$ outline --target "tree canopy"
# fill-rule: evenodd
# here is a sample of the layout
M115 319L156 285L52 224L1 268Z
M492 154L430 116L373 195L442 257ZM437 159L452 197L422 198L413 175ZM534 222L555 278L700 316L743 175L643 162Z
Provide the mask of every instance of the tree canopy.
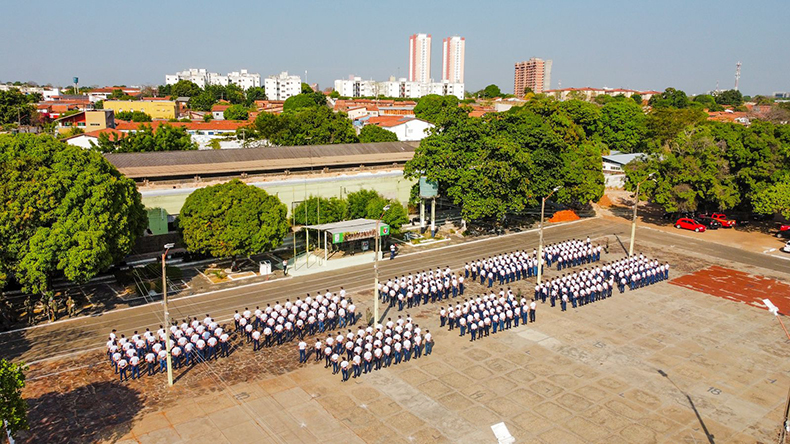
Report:
M115 118L119 120L129 121L134 122L152 122L152 117L146 113L141 111L122 111L115 113Z
M165 151L197 150L198 146L192 140L185 127L163 124L158 126L155 131L151 125L141 124L137 131L129 133L121 137L104 133L99 135L98 144L91 142L94 149L102 153L119 152L117 153L138 152Z
M308 93L302 93L291 97L286 100L283 106L283 112L292 112L300 110L304 108L309 108L326 107L326 97L324 94L317 92L312 92L312 88Z
M19 122L24 125L33 123L36 119L36 109L34 104L39 98L34 95L25 95L15 88L5 91L0 91L0 125Z
M601 108L601 139L612 150L616 150L627 153L636 152L643 146L644 138L647 131L646 124L646 117L640 106L634 102L621 100L608 103Z
M169 85L169 94L175 97L192 97L197 95L201 93L202 89L196 84L190 81L186 80L181 80L173 85Z
M363 127L359 135L359 140L361 143L390 142L398 141L397 135L393 132L385 129L377 125L369 124Z
M301 202L294 208L292 218L294 225L309 225L330 223L347 220L348 208L348 201L337 197L325 198L320 198L315 196L311 196L305 201Z
M732 88L731 90L723 91L718 93L714 96L716 103L720 105L739 106L743 104L744 102L743 96L741 92Z
M443 126L455 120L465 118L469 111L463 107L459 107L459 100L453 95L443 96L432 94L421 97L414 109L415 116L439 126Z
M101 154L59 142L51 137L22 134L14 136L0 134L0 199L5 203L0 214L0 288L4 287L9 275L13 275L26 292L42 294L50 290L52 279L61 276L76 283L84 283L128 254L137 238L147 226L147 219L140 196L133 181L122 176Z
M248 107L239 104L229 106L223 113L224 120L247 120L249 115Z
M669 87L661 94L653 95L647 103L652 107L664 107L685 108L689 106L690 102L685 92L684 91Z
M260 188L245 184L237 179L226 183L197 189L187 197L178 219L178 227L189 251L205 253L217 257L227 257L246 256L271 250L280 245L288 230L287 209L276 196L270 195Z
M462 119L422 140L412 160L407 163L404 174L411 178L422 176L438 181L441 192L461 207L462 216L471 220L492 217L500 218L509 213L517 213L538 204L540 198L549 194L556 185L564 186L556 195L558 200L569 203L582 203L599 198L603 192L603 177L601 169L601 148L598 142L587 140L584 128L565 111L566 106L578 120L592 127L596 125L584 116L590 112L579 105L563 105L562 109L554 100L540 99L506 113L487 115L480 119Z
M326 106L308 107L277 115L263 112L258 115L253 126L258 137L268 140L270 144L286 146L291 145L315 145L326 144L355 143L359 140L351 123L346 114L334 112Z
M478 93L478 97L483 98L492 98L501 97L502 93L499 87L494 84L490 84ZM526 94L526 88L524 93Z
M0 430L2 430L4 425L13 438L18 431L25 430L29 428L27 420L27 403L22 396L22 390L25 386L25 383L27 367L23 364L15 364L10 362L5 359L0 359Z

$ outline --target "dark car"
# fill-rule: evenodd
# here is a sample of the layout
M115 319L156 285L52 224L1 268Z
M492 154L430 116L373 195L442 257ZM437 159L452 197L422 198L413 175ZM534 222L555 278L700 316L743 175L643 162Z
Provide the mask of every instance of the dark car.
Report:
M707 229L712 230L716 230L720 228L722 226L720 222L714 219L707 217L696 217L695 220L706 227Z
M776 236L780 238L790 238L790 224L780 224Z

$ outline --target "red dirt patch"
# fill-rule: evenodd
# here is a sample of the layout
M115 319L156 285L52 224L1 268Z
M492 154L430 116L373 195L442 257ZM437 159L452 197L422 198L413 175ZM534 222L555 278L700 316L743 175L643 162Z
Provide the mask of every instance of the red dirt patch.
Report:
M606 208L613 206L613 204L611 200L608 196L604 194L601 198L598 203L601 207L608 207Z
M552 223L561 222L574 221L580 219L578 215L574 211L570 210L562 210L564 211L559 211L555 213L550 220L548 221Z
M682 276L670 281L669 283L715 296L738 302L742 302L755 307L766 309L761 299L769 299L785 314L790 314L790 285L777 280L768 278L718 266L712 266L699 271Z

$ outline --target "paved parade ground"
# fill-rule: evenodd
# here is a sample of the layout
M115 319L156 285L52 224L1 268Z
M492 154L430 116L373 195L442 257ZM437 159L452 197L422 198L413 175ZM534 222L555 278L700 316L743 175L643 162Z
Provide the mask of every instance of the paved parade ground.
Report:
M759 255L708 254L733 251L682 238L640 231L636 251L673 265L670 280L619 295L565 312L538 302L537 321L474 341L439 327L439 304L427 304L407 312L435 337L434 353L344 382L320 361L299 365L296 342L255 352L239 338L234 338L235 348L229 357L176 372L176 386L167 390L163 374L120 383L104 356L102 335L117 324L124 330L158 324L152 307L141 307L102 319L63 323L63 336L49 326L18 337L14 356L36 361L31 367L25 396L30 402L30 429L21 442L199 442L350 442L497 442L490 426L503 422L517 442L567 443L584 442L775 442L790 381L790 347L775 317L746 297L751 289L774 285L767 293L782 309L779 293L787 289L786 261L763 261ZM179 316L211 314L222 321L246 303L250 306L329 287L333 292L344 284L363 313L370 305L371 273L350 269L343 282L321 275L274 282L254 289L241 289L234 299L217 293L214 310L208 297L181 301ZM537 245L535 232L398 258L384 263L382 278L448 264L456 271L466 260ZM593 220L546 230L548 242L589 236L610 246L601 263L625 257L618 241L628 226L619 223ZM534 277L511 286L532 296ZM480 284L470 284L466 297L482 292ZM69 335L74 335L74 354L66 354ZM388 311L384 317L405 316L406 312Z

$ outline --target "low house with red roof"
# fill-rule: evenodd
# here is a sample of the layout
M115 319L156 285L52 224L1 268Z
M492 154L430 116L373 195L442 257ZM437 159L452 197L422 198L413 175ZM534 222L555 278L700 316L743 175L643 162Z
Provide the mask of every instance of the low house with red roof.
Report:
M92 143L98 145L99 136L106 133L111 140L123 137L127 134L112 128L106 128L101 130L93 131L69 137L63 140L68 144L78 146L85 149L89 149L92 147Z
M378 117L372 117L359 121L363 126L373 124L381 127L396 134L399 141L419 141L428 136L428 130L436 126L427 121L410 116L380 116Z
M140 88L122 87L115 86L117 87L113 87L95 88L88 92L88 98L91 103L95 103L99 101L107 100L112 93L116 90L121 90L125 94L134 97L138 97L142 95L142 92Z
M212 117L215 120L224 120L224 111L230 107L230 104L226 103L218 103L213 105L211 109Z

